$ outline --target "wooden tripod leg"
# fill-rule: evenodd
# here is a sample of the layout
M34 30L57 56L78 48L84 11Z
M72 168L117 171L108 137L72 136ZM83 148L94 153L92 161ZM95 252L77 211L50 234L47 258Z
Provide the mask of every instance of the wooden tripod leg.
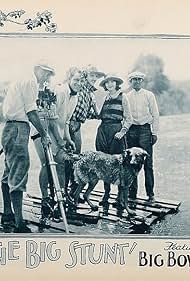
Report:
M57 198L57 202L58 202L61 214L65 226L65 230L68 235L69 231L67 220L63 203L63 197L61 189L58 178L57 174L56 165L57 165L55 161L54 160L52 152L50 145L47 146L49 147L45 148L45 152L47 153L48 163L50 168L53 181L55 190L55 193Z

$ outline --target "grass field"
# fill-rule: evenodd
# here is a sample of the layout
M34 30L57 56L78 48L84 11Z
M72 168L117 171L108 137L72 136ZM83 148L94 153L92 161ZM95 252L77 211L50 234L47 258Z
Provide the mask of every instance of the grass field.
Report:
M189 185L190 174L190 114L181 114L183 115L168 116L160 118L160 132L158 141L154 148L155 185L155 195L160 198L181 201L181 205L178 213L174 215L169 215L162 221L151 227L150 234L158 236L158 235L183 236L185 235L190 236L190 222L189 218L190 208L190 183ZM31 167L29 175L28 187L27 188L28 193L36 194L40 194L38 184L39 162L32 143L30 143ZM83 145L83 150L94 150L94 142L98 121L89 121L82 127ZM145 196L144 181L143 171L141 173L139 179L139 195ZM3 167L3 156L1 156L0 168L0 172L2 175ZM2 130L2 125L0 129Z

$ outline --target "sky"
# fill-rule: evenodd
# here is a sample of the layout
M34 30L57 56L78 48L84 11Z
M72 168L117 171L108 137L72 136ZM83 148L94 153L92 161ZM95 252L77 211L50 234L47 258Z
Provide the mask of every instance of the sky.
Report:
M189 64L190 66L190 39L165 40L161 39L66 39L61 38L55 39L50 38L46 39L22 38L3 38L0 33L0 80L11 78L14 74L18 73L19 69L26 69L27 65L43 57L47 58L55 64L57 69L57 79L62 78L66 70L70 65L85 65L90 63L96 65L107 72L114 72L125 77L134 62L140 54L154 54L160 56L163 60L165 64L165 73L170 79L179 80L183 80L190 79ZM28 18L34 19L37 12L42 12L48 9L52 14L52 21L57 24L57 32L68 33L89 33L142 34L189 34L189 1L185 0L161 0L157 1L145 0L137 5L136 1L124 0L112 0L106 1L98 0L94 1L84 0L43 0L36 2L32 0L25 1L21 0L7 0L1 2L1 11L7 13L16 9L24 9L25 13L17 22L22 22ZM19 25L6 21L0 31L5 32L17 32L21 34L24 32L32 33L45 32L44 27L36 29L28 32L25 25Z
M142 54L154 54L160 57L164 63L164 71L170 80L190 80L190 72L189 68L190 64L190 39L162 39L106 38L30 38L14 38L0 37L0 81L9 80L13 79L19 72L27 71L34 63L42 59L46 60L55 67L56 73L56 77L55 79L59 81L64 79L65 74L69 67L74 66L84 67L89 64L97 66L98 68L106 73L113 73L118 75L125 80L137 57Z

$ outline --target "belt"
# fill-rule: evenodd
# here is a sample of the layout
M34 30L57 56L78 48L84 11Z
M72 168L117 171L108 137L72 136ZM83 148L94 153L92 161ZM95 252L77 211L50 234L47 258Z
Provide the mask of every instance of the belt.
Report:
M27 121L23 121L11 120L7 120L6 123L24 123L28 124L28 122Z
M36 139L41 137L39 133L38 133L35 135L31 136L31 138L33 141L36 140Z
M146 123L142 125L131 124L133 125L130 127L135 127L137 128L140 127L138 128L143 127L150 127L150 124L148 123Z
M104 119L103 121L102 119L102 123L107 124L120 124L121 122L121 120L108 119Z

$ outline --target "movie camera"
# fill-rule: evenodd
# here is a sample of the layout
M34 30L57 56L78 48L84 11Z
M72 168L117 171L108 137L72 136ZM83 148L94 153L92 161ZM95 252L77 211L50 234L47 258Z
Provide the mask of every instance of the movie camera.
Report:
M45 85L44 89L39 91L38 98L36 101L36 103L39 109L40 108L41 108L49 110L52 104L56 104L57 99L55 93L52 91L46 86Z

